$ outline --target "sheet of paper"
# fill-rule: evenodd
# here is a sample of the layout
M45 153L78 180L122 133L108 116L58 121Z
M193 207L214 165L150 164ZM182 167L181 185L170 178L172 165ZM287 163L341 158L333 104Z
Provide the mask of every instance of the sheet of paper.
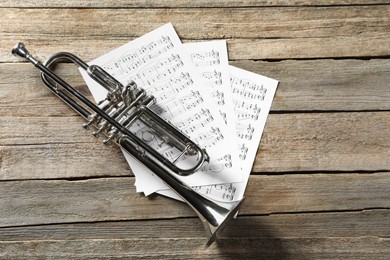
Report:
M191 61L192 69L199 77L202 85L206 86L209 90L214 101L215 108L217 108L221 116L231 131L234 137L236 132L232 93L230 89L230 82L228 70L228 59L226 41L222 40L218 40L214 41L193 43L187 43L182 45L183 54L187 56Z
M211 165L216 158L220 158L228 154L231 159L231 164L218 173L209 171L206 167L191 176L179 177L183 182L190 186L241 181L240 164L235 146L231 141L234 137L225 123L214 108L213 102L208 87L195 84L200 81L192 71L188 61L180 52L181 43L171 24L167 24L102 56L91 62L102 67L124 85L133 79L137 85L156 97L157 105L153 105L152 109L161 116L180 128L201 146L206 148L211 158ZM84 78L94 97L98 101L106 98L106 90L83 73ZM137 178L138 186L138 176L149 176L153 179L153 173L140 164L133 157L125 156ZM138 126L137 135L153 145L157 142L157 137L151 136L149 132L145 132L143 126ZM155 148L168 156L176 157L163 145ZM203 125L193 118L205 116L205 111L210 113L211 117L203 121Z
M200 193L204 194L208 197L220 200L224 197L224 201L234 201L239 200L243 197L258 148L259 143L262 135L272 102L278 85L278 81L250 72L229 65L230 82L233 98L234 110L238 141L237 149L239 150L241 162L241 172L243 176L243 181L239 183L231 183L201 186L195 187ZM177 195L171 190L161 190L157 193L174 198L179 199Z
M192 65L191 70L195 72L200 80L199 84L207 88L213 100L213 106L217 109L220 116L230 129L232 134L232 138L231 142L237 144L236 133L235 119L233 107L233 101L228 68L228 58L227 54L226 41L222 40L215 41L183 44L180 48L182 56ZM212 163L204 165L209 171L216 173L223 171L225 167L230 167L232 159L228 153L219 158L211 158ZM147 190L150 192L154 192L167 189L167 186L161 183L154 182L147 177L144 180L144 175L137 179L137 187L140 191ZM211 115L210 111L204 111L203 115L197 118L199 124L209 120ZM221 197L222 201L226 200Z

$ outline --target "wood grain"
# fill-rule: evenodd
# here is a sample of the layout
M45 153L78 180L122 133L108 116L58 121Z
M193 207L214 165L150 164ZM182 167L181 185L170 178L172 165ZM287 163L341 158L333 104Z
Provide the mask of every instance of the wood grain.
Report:
M344 58L348 59L353 58L385 58L389 56L389 47L388 36L384 35L380 35L366 36L360 35L358 39L355 37L341 37L320 39L316 38L273 39L227 39L229 50L229 58L232 60L246 60L250 59L257 60L305 59L318 58ZM75 38L67 37L59 43L54 36L42 36L34 37L28 33L27 36L23 35L19 35L13 38L3 37L0 40L0 62L17 62L18 59L9 55L10 49L19 41L25 42L33 52L38 54L37 57L42 60L46 60L53 54L59 51L68 51L73 53L77 53L86 60L91 60L113 49L117 48L133 39L132 37L125 37L114 39L110 36L104 39L80 38ZM207 39L200 39L198 40L185 40L182 42L193 42ZM376 45L371 45L372 41L375 41Z
M349 111L386 110L390 110L390 64L387 59L355 60L286 60L278 62L248 61L243 60L230 62L232 65L263 75L280 80L277 92L272 104L271 111Z
M235 238L250 238L254 239L275 238L301 238L310 237L314 238L333 237L372 237L385 238L390 230L387 222L390 212L387 208L370 210L335 212L320 212L287 214L277 213L266 215L253 215L249 216L241 215L222 231L219 237L224 239ZM130 237L139 239L148 238L203 238L202 223L196 218L176 218L174 219L142 220L116 221L109 221L89 223L80 223L10 227L0 229L0 236L3 241L53 240L94 239L125 239Z
M130 220L175 218L180 217L195 217L194 213L188 206L183 203L157 196L149 199L135 192L133 177L125 178L105 178L76 181L58 180L45 181L41 180L0 182L0 207L4 210L0 212L0 227L63 223ZM239 214L246 215L252 215L288 212L314 212L356 210L375 208L390 208L390 196L388 192L388 184L390 180L390 173L372 174L341 174L333 175L323 174L309 175L254 176L250 178L245 200Z
M158 27L167 22L172 22L182 40L229 39L229 51L231 59L272 59L333 57L382 56L389 55L390 44L388 40L390 20L388 16L390 9L387 5L380 6L323 7L298 7L284 8L280 7L264 8L234 8L148 9L69 9L29 9L5 8L1 10L4 18L0 20L1 32L3 36L0 41L0 62L17 61L8 54L16 39L24 41L45 59L53 53L58 51L58 47L73 52L82 51L81 56L88 60L101 55L109 50ZM148 17L148 23L139 23L140 17ZM40 17L31 24L29 17ZM57 38L62 37L59 43Z
M254 239L250 238L230 239L221 239L205 251L203 238L191 238L179 239L175 238L151 239L146 238L142 239L99 239L77 240L41 240L0 242L0 254L9 258L61 258L84 259L126 258L149 259L217 259L235 259L243 257L247 259L331 259L348 257L354 259L386 259L390 252L389 248L390 243L388 238L366 237L336 238L281 238L277 239L269 238Z
M204 239L201 232L201 225L197 219L183 219L152 221L111 222L103 223L56 225L0 229L2 240L0 244L2 257L14 258L37 257L67 257L87 259L92 258L97 259L109 256L113 257L162 258L180 258L184 256L191 258L231 258L244 257L258 259L260 255L266 258L290 258L295 259L309 256L317 259L349 257L364 259L371 257L378 259L385 259L389 253L389 239L381 236L388 234L388 226L386 220L389 211L363 211L365 212L280 215L249 217L240 217L221 234L221 238L207 250L203 250Z
M5 0L0 3L0 7L37 7L44 8L48 7L53 8L81 8L85 7L90 8L90 7L99 8L144 8L167 7L173 8L182 7L188 8L191 7L251 7L274 6L326 6L349 5L371 5L388 4L387 0L328 0L293 0L289 1L281 0L264 0L260 1L248 0L241 1L235 0L215 1L211 0L201 0L197 1L181 0L155 0L151 1L139 0L132 1L120 0L108 0L104 1L94 0L83 1L75 0L70 0L65 2L57 0L42 0L38 2L30 0Z
M338 171L354 171L365 170L372 171L388 169L390 165L389 161L390 155L390 144L386 141L390 127L389 112L377 113L338 113L300 114L270 115L267 123L253 168L253 172L272 171L311 171L315 170Z

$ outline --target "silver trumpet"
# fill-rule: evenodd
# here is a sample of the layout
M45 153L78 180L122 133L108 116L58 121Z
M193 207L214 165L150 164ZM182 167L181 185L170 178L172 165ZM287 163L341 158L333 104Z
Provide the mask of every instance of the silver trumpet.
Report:
M138 160L151 170L186 202L197 214L203 223L208 240L206 246L210 245L216 238L217 232L231 219L237 214L241 201L229 203L219 203L205 197L182 182L176 175L186 176L195 173L204 163L209 161L209 157L205 151L174 127L156 114L149 107L154 103L154 97L149 95L142 89L137 87L134 81L124 86L103 69L95 65L90 66L72 53L62 52L52 55L44 65L28 52L23 43L18 43L12 50L12 54L25 58L41 71L41 79L51 91L87 120L83 127L87 129L92 126L96 129L92 134L97 137L102 134L105 138L103 144L115 143L132 156ZM92 102L78 91L67 83L53 72L56 64L63 61L70 61L86 71L88 75L105 88L108 92L106 99L96 104ZM131 129L136 123L145 126L165 144L176 150L178 156L173 161L160 153L139 138ZM179 165L181 161L190 161L185 163L185 167Z

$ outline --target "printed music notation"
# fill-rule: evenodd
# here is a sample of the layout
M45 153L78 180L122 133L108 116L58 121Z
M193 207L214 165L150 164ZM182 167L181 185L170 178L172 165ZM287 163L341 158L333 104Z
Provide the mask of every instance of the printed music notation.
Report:
M219 111L214 109L212 97L207 87L199 84L202 80L199 74L194 73L188 53L182 50L182 45L171 24L167 24L114 50L91 62L93 64L100 65L123 84L133 80L148 93L155 97L156 103L150 109L175 125L182 121L183 130L192 140L202 143L202 147L206 147L211 158L219 158L224 156L227 150L231 158L231 167L224 167L221 173L224 177L222 181L229 182L241 181L241 176L237 175L240 165L234 142L230 142L234 133L227 127L220 115ZM131 130L144 141L149 143L171 160L177 159L177 150L168 146L157 133L148 130L146 125L138 124L133 124ZM137 179L137 190L144 191L146 195L151 192L166 188L160 181L155 179L151 173L141 165L137 164L133 158L126 157ZM221 183L221 178L214 175L215 168L211 169L204 168L196 174L179 178L189 186ZM204 53L193 58L199 66L210 66L219 62L220 58L218 53ZM104 90L86 76L85 79L95 99L100 100L105 98ZM216 84L218 74L213 72L213 80ZM200 116L199 120L188 121L189 118L197 118Z
M239 95L241 99L253 99L264 100L265 95L267 90L263 85L259 85L249 80L238 79L234 77L231 77L231 83L233 96L235 94Z
M219 127L211 127L211 129L210 129L205 132L199 133L197 137L193 140L206 149L214 146L218 143L224 139L224 137Z
M178 54L172 54L172 55L163 59L155 61L154 63L148 65L146 68L135 74L135 77L132 79L136 82L141 82L145 89L148 89L149 86L152 86L159 82L163 81L172 77L176 72L179 68L183 66L183 62Z
M213 117L209 109L200 109L202 110L198 112L194 114L194 115L179 122L175 122L175 126L176 126L183 132L188 135L192 133L201 127L204 127L215 119Z
M213 71L206 71L201 73L201 76L203 80L203 82L212 86L215 85L222 85L223 80L222 77L222 73L219 71L215 70Z
M229 66L228 61L222 54L226 52L225 43L215 41L215 42L192 43L183 45L190 52L194 70L198 72L204 84L210 88L210 92L221 117L233 129L237 138L237 144L236 148L241 164L241 174L243 178L241 182L220 184L219 186L213 185L206 185L195 187L198 191L206 196L217 200L226 202L234 200L239 200L243 196L261 136L266 118L277 86L277 81L273 80ZM220 58L219 64L214 64L211 62L205 62L207 52L210 57L212 53ZM224 164L212 161L208 166L203 166L216 170ZM174 195L162 190L161 193L165 195L174 197ZM200 55L194 55L197 51Z
M197 43L192 43L184 44L182 47L188 55L194 71L197 73L202 81L202 84L208 88L212 99L217 107L220 117L235 136L235 127L233 107L232 100L233 102L229 74L227 69L228 61L226 45L226 42L220 40L216 41Z
M169 36L160 36L159 38L153 41L134 50L131 50L122 54L120 58L111 60L101 66L114 77L119 80L125 75L130 74L149 62L154 60L174 47L174 44L171 40Z
M209 50L211 51L197 52L191 54L191 58L192 64L197 67L208 66L216 65L220 64L220 59L219 52L214 50Z
M227 202L237 200L243 197L248 180L266 120L278 82L268 78L233 67L229 66L231 89L233 100L232 102L235 116L236 132L238 143L237 148L241 162L241 173L243 177L242 182L228 183L221 185L207 185L196 187L199 192L209 197L220 201ZM164 195L170 195L165 192Z
M204 103L204 99L203 95L201 95L199 91L192 90L190 93L179 98L177 98L177 95L173 96L168 94L163 93L158 96L160 102L155 104L151 106L152 110L158 114L163 118L167 120L172 120L177 115L184 113L193 109Z
M240 150L239 157L240 159L244 161L246 160L244 159L246 159L249 148L247 147L245 143L242 143L239 147L239 152Z
M235 200L235 197L237 188L231 183L229 184L221 184L205 186L199 186L193 187L193 189L204 194L206 196L213 198L219 198L223 201L225 202L229 202Z
M238 141L237 148L241 162L241 173L243 177L242 182L228 183L221 185L210 185L197 187L198 191L207 196L220 201L227 202L241 199L243 197L257 150L258 146L276 89L278 82L274 80L243 70L229 66L230 81L234 107L237 139ZM255 82L259 82L257 85Z
M218 90L216 90L212 92L212 94L213 98L217 101L216 102L219 106L223 106L225 103L225 94L222 92Z
M252 139L255 129L252 125L251 123L247 124L242 124L238 123L236 127L237 132L237 136L241 139L252 140Z
M181 73L178 75L173 77L166 82L160 85L156 86L154 85L148 88L148 90L152 93L159 93L155 97L158 103L164 102L168 102L176 98L177 95L182 91L188 87L194 84L193 80L192 79L188 73Z
M227 113L220 110L219 113L220 111L220 115L223 120L227 126L228 125L229 125L228 121L227 117L228 119Z
M270 109L263 104L267 93L267 88L262 84L258 84L249 79L241 78L244 75L231 73L230 75L230 79L233 96L233 101L236 118L236 129L239 142L238 146L239 148L239 157L245 165L245 161L248 160L248 153L254 154L257 150L257 145L255 148L251 141L254 139L254 135L256 135L255 128L258 124L257 122L263 114L261 108ZM231 71L236 71L235 67L231 67ZM260 140L261 132L259 132L260 137L255 138ZM248 76L252 76L252 74L248 74Z
M236 188L236 195L240 198L244 193L246 186L257 151L258 147L266 121L278 83L278 81L250 72L232 66L228 66L230 75L233 98L234 109L236 117L236 127L238 142L239 158L242 160L241 169L244 181L240 183L235 183L231 184Z
M206 163L203 167L202 165L202 169L210 171L214 173L220 173L224 170L223 169L232 167L232 159L230 154L227 154L215 160L213 160L207 164Z
M237 116L237 120L241 121L249 119L258 120L261 111L261 107L257 104L253 103L247 103L248 101L239 100L235 100L234 103L234 109Z

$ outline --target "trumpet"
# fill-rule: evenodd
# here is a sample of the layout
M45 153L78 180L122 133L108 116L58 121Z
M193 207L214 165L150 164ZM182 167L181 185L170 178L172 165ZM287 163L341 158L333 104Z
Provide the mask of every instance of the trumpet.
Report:
M204 226L207 238L206 247L215 241L217 234L227 222L237 214L242 200L229 203L221 203L208 198L197 192L180 180L178 176L185 176L196 173L204 163L208 163L210 159L205 149L201 148L171 124L163 119L149 108L154 102L154 97L148 94L133 81L123 85L102 68L96 65L89 65L72 53L60 52L50 57L45 63L41 63L28 52L23 43L18 43L12 50L12 54L26 59L41 71L41 78L44 84L56 95L83 117L87 120L83 127L88 130L91 126L96 130L92 133L95 137L106 136L102 143L107 144L114 143L147 167L189 205L195 212L201 220ZM89 76L107 90L107 95L105 99L95 104L53 72L57 63L64 61L70 62L85 70ZM131 129L137 123L149 128L164 144L175 150L176 158L172 160L163 155L142 140Z

